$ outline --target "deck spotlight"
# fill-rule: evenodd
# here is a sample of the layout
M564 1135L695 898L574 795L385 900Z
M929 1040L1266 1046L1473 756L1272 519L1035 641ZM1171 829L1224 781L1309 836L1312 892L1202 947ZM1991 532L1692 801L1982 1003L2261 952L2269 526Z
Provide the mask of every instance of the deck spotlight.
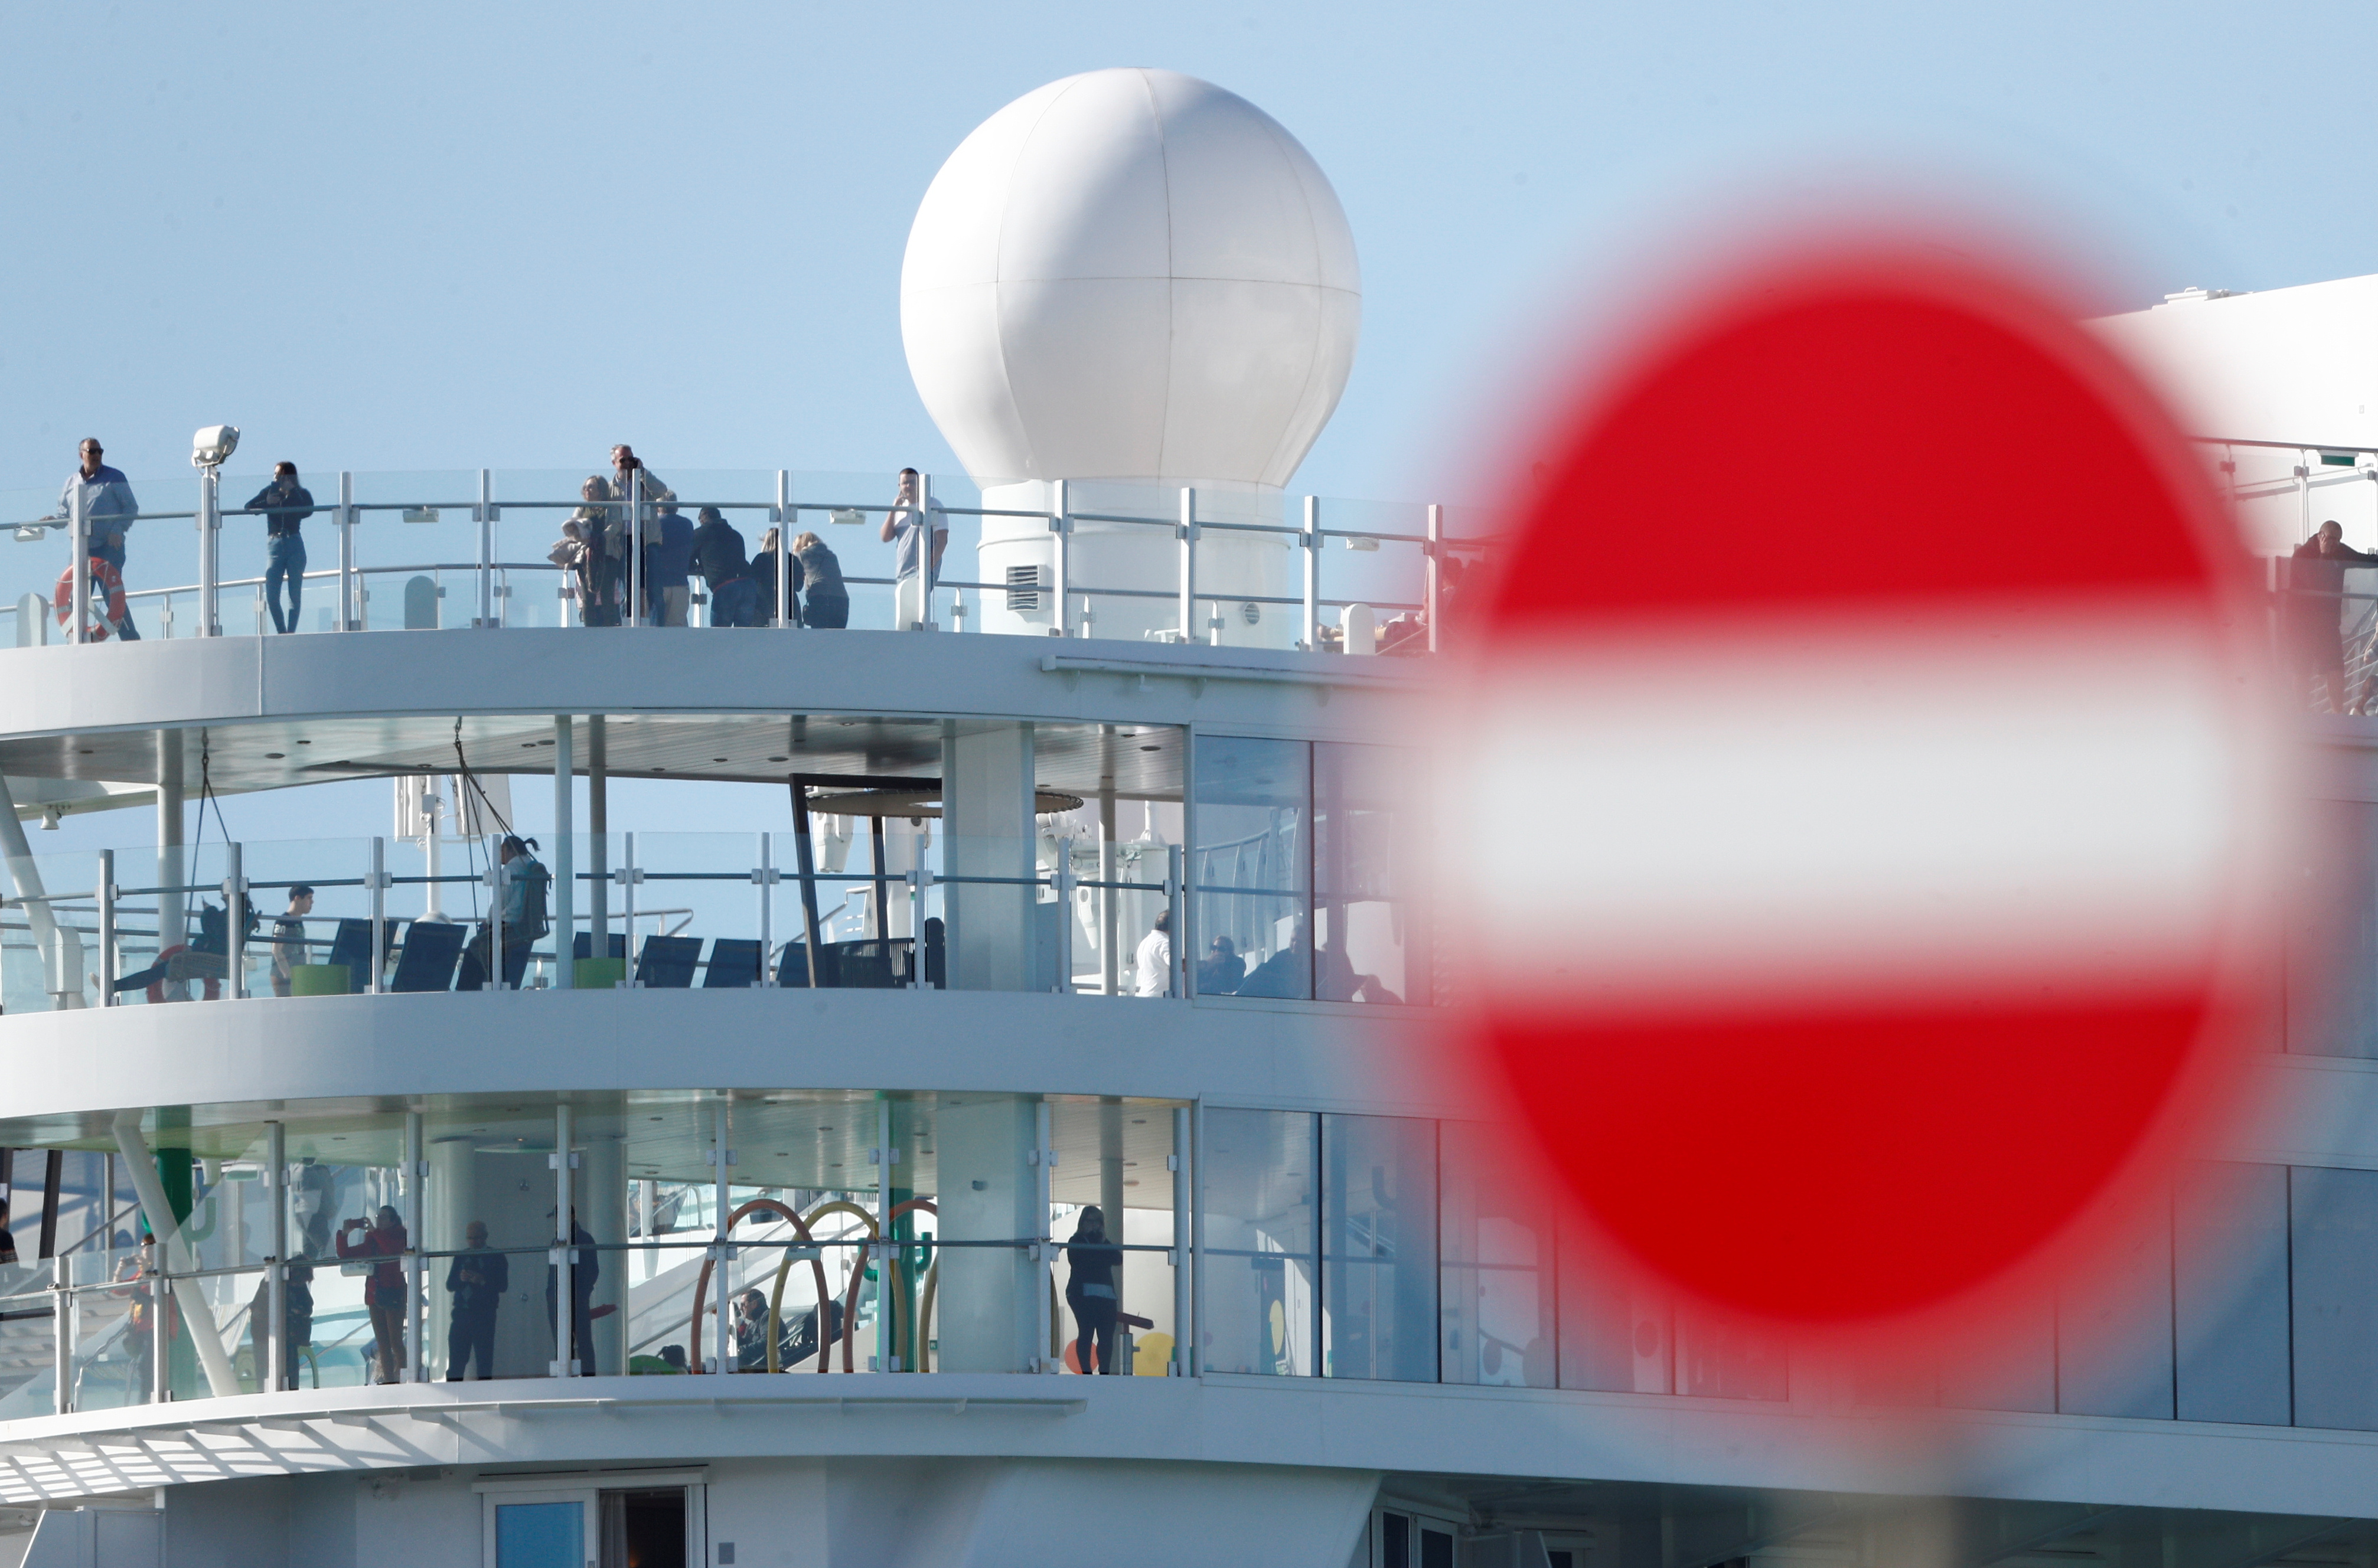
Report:
M200 428L194 436L192 460L194 466L210 469L218 467L232 456L239 441L240 432L237 427L224 425Z

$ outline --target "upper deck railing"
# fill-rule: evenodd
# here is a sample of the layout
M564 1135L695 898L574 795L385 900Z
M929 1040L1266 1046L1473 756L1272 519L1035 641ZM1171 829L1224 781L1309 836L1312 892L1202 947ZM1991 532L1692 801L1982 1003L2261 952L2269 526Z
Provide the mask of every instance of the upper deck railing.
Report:
M879 539L879 526L896 506L892 476L780 471L691 471L668 477L666 499L689 521L714 508L756 557L757 625L835 624L835 615L811 616L786 550L762 557L763 530L817 533L839 562L853 626L965 631L992 630L985 605L1040 611L1029 635L1101 636L1100 616L1132 620L1136 639L1409 653L1434 651L1442 611L1465 569L1489 552L1485 509L1292 496L1261 507L1187 490L1098 485L1099 505L1082 504L1083 487L1051 483L1045 510L985 504L985 482L925 477L926 499L950 525L945 568L922 598L900 594L894 545ZM648 540L660 496L587 499L584 475L554 471L481 470L409 473L336 473L312 487L314 514L300 529L309 551L293 569L303 588L290 630L587 625L581 574L553 559L565 522L574 516L611 523L623 625L652 624L659 609L644 581L646 551L623 549L626 514L637 512ZM138 510L127 518L77 519L73 500L57 491L0 491L0 521L15 542L0 545L0 645L42 645L115 633L87 610L91 591L73 566L78 528L104 552L107 534L124 525L122 580L129 619L138 638L208 636L272 628L265 508L222 504L264 489L266 474L131 482ZM1048 535L1047 563L1025 577L982 581L968 569L987 525ZM1240 573L1224 591L1207 561L1221 540L1266 539L1296 555L1269 573L1286 592L1252 591ZM1087 569L1074 541L1089 530L1171 547L1164 569ZM742 624L720 615L698 573L691 583L689 625ZM1296 617L1291 635L1247 629L1285 611ZM1129 600L1141 614L1114 615Z

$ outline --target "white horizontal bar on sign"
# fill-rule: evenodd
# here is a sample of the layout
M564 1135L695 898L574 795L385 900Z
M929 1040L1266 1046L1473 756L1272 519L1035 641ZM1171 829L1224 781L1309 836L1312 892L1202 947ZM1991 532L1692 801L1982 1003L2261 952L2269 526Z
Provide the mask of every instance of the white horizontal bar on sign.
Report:
M2026 986L2120 995L2204 975L2246 863L2265 760L2248 741L2245 699L2203 615L2135 604L1957 620L1922 611L1904 616L1679 627L1672 632L1541 642L1529 656L1498 657L1477 692L1440 798L1488 806L1485 834L1440 832L1443 884L1464 904L1481 973L1500 996L1587 1009L1703 1011Z

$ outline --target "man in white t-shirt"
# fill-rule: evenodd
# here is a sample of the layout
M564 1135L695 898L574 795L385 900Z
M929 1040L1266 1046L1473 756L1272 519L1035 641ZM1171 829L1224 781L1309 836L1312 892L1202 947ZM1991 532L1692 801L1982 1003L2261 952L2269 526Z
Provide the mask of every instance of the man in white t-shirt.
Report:
M1170 991L1171 962L1171 909L1159 912L1150 932L1143 939L1136 951L1136 995L1146 997L1165 995Z

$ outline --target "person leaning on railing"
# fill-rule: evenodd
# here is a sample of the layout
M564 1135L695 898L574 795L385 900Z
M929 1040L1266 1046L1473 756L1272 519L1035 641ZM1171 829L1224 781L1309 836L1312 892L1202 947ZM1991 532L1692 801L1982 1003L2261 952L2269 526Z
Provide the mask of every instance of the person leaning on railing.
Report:
M813 531L796 534L791 543L797 569L796 584L806 585L799 623L812 628L847 628L848 621L849 597L836 556Z
M751 556L751 566L757 592L756 625L773 626L778 618L777 586L782 534L780 528L771 527L763 533L759 549ZM805 578L802 566L798 557L782 562L789 604L783 618L790 625L801 625L799 593Z
M693 536L693 567L702 573L710 592L709 625L717 628L756 626L759 596L743 538L715 507L703 507L698 513L699 522Z
M264 580L267 603L277 632L284 634L296 630L307 557L299 526L317 510L311 494L300 485L294 462L277 462L272 481L246 502L246 510L266 512L268 563ZM285 619L280 604L282 584L287 587L288 607Z
M60 515L67 519L73 518L78 491L81 509L86 521L91 558L107 561L119 578L125 564L125 535L136 520L138 508L125 474L102 461L103 449L94 437L80 443L80 466L70 475L60 494ZM120 618L116 632L123 640L137 640L139 637L127 613Z

